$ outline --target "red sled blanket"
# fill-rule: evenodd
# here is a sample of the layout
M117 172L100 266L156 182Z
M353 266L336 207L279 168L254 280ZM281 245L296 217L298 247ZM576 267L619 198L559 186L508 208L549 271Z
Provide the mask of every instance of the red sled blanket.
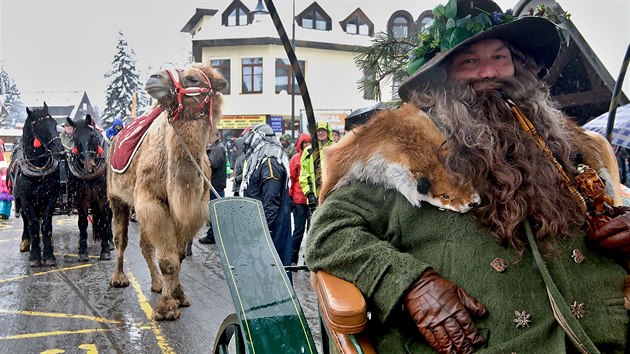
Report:
M110 161L112 170L117 173L124 173L129 166L137 150L154 120L162 113L162 109L157 105L152 111L147 114L137 118L128 125L123 128L117 135L114 144L114 151Z

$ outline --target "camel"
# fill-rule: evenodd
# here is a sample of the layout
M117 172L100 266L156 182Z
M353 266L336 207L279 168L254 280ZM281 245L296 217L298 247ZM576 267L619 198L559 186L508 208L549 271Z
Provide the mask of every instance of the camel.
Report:
M116 267L108 283L113 287L125 287L129 285L129 281L123 270L124 252L128 242L128 226L131 208L135 208L136 215L140 228L140 245L151 275L151 291L162 293L153 314L154 320L176 320L180 315L179 307L191 306L180 283L179 274L186 246L209 218L209 187L200 173L199 167L209 181L211 172L205 148L213 129L217 124L221 115L222 97L219 92L228 85L224 78L209 66L193 66L184 70L164 70L152 75L147 81L145 89L158 102L153 110L163 110L151 125L136 149L134 157L122 173L112 171L112 157L122 140L119 135L108 155L107 192L112 212L117 258ZM161 275L157 268L154 259L156 255Z

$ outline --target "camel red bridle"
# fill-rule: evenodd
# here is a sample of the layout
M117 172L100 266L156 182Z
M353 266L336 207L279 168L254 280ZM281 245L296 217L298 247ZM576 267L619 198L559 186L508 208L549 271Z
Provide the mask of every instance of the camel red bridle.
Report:
M212 97L217 93L212 87L210 80L201 70L195 68L194 70L198 70L206 82L208 86L207 88L199 87L183 87L180 80L179 73L183 71L182 69L174 69L168 68L167 71L175 87L175 92L177 95L177 100L178 106L171 116L174 123L179 117L184 108L182 103L182 99L184 95L191 97L206 93L205 99L197 106L193 112L195 114L201 111L206 104L208 104L210 127L212 131Z

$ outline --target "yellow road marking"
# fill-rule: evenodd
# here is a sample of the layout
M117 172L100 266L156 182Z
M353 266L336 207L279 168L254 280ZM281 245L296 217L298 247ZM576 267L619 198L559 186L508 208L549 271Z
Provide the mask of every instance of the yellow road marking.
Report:
M95 264L82 264L84 265L72 266L74 267L61 268L43 272L33 273L32 276L37 276L44 275L57 272L78 269L92 266ZM0 284L3 283L21 279L30 277L32 275L21 275L23 276L18 276L13 278L5 279L0 280Z
M142 291L140 284L137 281L132 273L128 271L128 278L130 282L137 294L141 309L143 310L147 318L150 322L149 325L155 336L158 344L163 353L168 354L175 354L175 351L170 347L168 343L164 337L161 333L160 329L156 321L152 320L153 316L153 311L146 297Z
M3 337L0 337L0 341L6 340L19 339L24 339L54 336L73 334L86 334L104 332L108 332L112 329L95 328L97 329L84 329L71 331L65 330L67 331L53 331L47 332L31 333L21 334Z
M78 319L83 319L98 322L104 323L119 324L125 324L125 322L117 320L112 320L100 317L82 315L68 314L60 313L40 312L36 311L14 310L0 309L0 313L9 314L19 314L28 316L43 317L61 318Z
M71 254L67 254L53 253L57 256L63 256L76 257L80 256L78 254L74 254L70 253ZM100 256L90 255L88 255L89 258L93 258L95 259L100 258Z
M0 223L0 230L5 229L12 229L13 227L12 225Z
M0 243L8 242L12 241L21 240L21 238L14 238L10 239L4 239L0 240Z
M78 347L81 349L82 349L86 350L85 354L98 354L98 352L97 348L95 344L82 344Z
M46 350L41 352L40 354L52 354L65 353L65 350L57 349L53 349L49 350Z
M109 328L103 328L85 329L75 330L55 331L32 333L21 334L3 337L0 337L0 341L8 340L38 338L43 337L64 335L79 334L101 333L113 331L118 330L125 330L129 327L125 327ZM139 326L136 328L143 329L151 329L150 326Z
M56 225L60 226L67 225L74 225L77 221L76 219L64 218L65 219L60 219L56 220Z

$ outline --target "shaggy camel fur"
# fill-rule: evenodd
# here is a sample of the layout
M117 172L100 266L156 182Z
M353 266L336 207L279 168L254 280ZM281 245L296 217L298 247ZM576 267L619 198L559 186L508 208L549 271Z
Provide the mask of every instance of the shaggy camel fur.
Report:
M111 171L112 167L108 162L108 196L113 213L113 221L117 254L116 268L109 281L112 287L126 287L130 283L123 271L124 252L128 242L128 226L131 207L135 209L140 228L140 245L150 271L152 281L151 290L162 293L152 317L156 320L176 320L180 314L179 307L185 307L190 305L181 285L179 275L181 263L185 256L185 247L209 218L209 188L188 155L173 127L177 128L190 152L209 180L211 172L205 149L211 133L211 128L216 127L221 113L222 97L218 92L228 85L219 74L208 66L197 66L177 71L182 88L212 88L210 94L186 95L180 96L183 108L178 119L170 124L169 119L176 111L179 103L176 86L166 70L151 76L145 86L148 93L157 100L163 111L149 129L128 169L122 174ZM202 102L211 96L213 126L211 127L208 106ZM161 274L157 269L154 258L156 254ZM115 149L115 145L109 152L109 160Z

